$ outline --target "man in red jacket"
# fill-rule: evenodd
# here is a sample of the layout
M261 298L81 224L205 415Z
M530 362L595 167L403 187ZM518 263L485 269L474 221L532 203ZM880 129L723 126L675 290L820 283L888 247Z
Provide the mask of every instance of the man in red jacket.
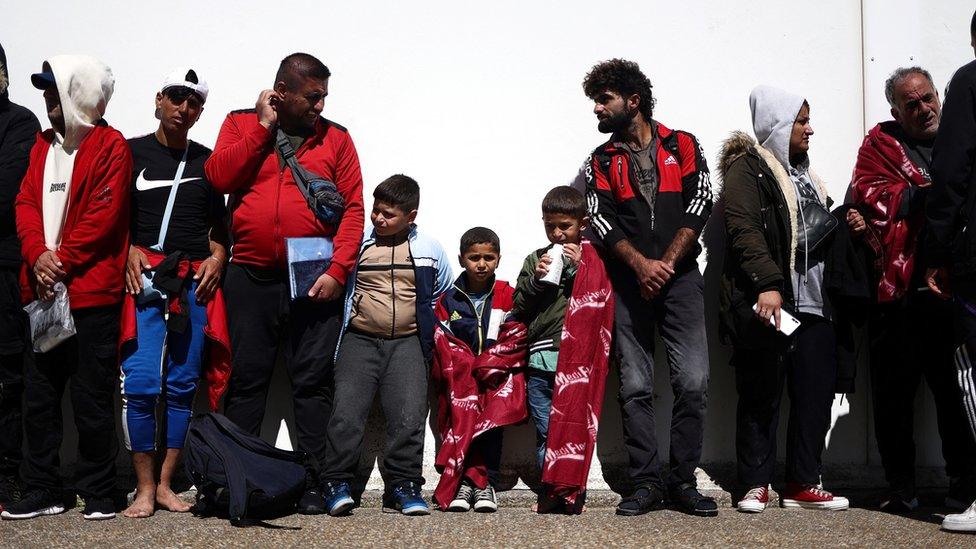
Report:
M226 416L244 429L258 435L263 420L269 384L280 346L292 386L294 411L299 446L322 463L325 456L325 431L332 404L331 384L333 360L341 327L345 281L357 258L364 226L362 182L357 152L345 128L321 117L331 72L321 61L306 53L294 53L281 61L273 89L261 91L255 109L235 111L227 115L204 171L215 191L230 194L232 257L226 273L224 292L228 310L233 366L225 407ZM323 223L312 213L285 160L276 151L275 138L280 129L296 152L295 158L304 169L333 182L344 201L344 212L339 223ZM328 237L334 241L332 262L318 278L306 296L291 300L285 239L295 237ZM319 486L311 480L298 511L310 514L326 511Z
M851 201L863 212L870 230L866 239L875 253L875 275L879 281L868 327L871 341L870 365L876 436L889 489L881 501L881 510L898 513L912 512L918 504L915 494L914 400L923 376L935 399L938 426L950 486L945 505L958 510L965 509L976 497L976 443L971 435L953 357L953 303L940 299L926 286L925 271L928 263L923 245L926 231L925 206L932 184L931 166L933 146L940 126L941 102L929 72L919 67L898 68L886 82L885 92L894 120L875 125L864 139L857 158L850 190Z
M117 345L124 269L128 248L129 192L132 159L124 137L102 119L115 84L110 68L89 56L65 55L50 58L31 80L43 92L52 129L38 134L15 206L18 233L27 267L25 293L42 300L51 300L62 284L66 289L77 334L46 352L27 353L25 368L25 427L27 450L21 473L27 490L21 500L2 511L3 519L26 519L65 511L59 455L62 438L61 398L69 381L75 421L79 434L78 453L72 489L85 499L85 519L104 519L116 516L111 497L115 482L115 462L118 448L115 430L113 393L118 375Z

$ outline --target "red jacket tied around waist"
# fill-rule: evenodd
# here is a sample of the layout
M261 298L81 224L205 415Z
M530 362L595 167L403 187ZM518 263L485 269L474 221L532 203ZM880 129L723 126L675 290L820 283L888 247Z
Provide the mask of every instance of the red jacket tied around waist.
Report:
M209 404L212 411L216 411L221 397L227 387L231 371L231 354L226 312L222 291L219 287L206 305L207 323L203 330L208 342L206 359L203 366L203 373L208 385ZM119 347L121 358L124 343L138 338L135 295L125 294L122 308ZM187 278L197 271L204 260L191 261L184 259L178 265L178 277ZM150 249L138 247L146 256L151 269L155 269L167 256ZM170 298L168 305L171 315L175 309L185 308L185 304L180 303L181 297L176 299Z

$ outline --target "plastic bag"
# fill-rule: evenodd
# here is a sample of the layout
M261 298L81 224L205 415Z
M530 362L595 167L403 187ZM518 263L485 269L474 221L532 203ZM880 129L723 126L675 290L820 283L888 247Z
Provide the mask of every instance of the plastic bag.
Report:
M54 298L50 301L36 300L23 308L29 314L33 350L37 353L46 353L76 334L75 325L71 313L67 290L63 283L57 283L54 287Z

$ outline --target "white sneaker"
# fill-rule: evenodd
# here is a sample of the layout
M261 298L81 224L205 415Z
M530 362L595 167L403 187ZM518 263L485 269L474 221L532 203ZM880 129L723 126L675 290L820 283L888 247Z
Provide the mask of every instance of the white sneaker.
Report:
M466 512L470 510L475 491L475 488L466 482L462 482L455 497L450 503L446 511L455 512Z
M976 501L965 511L958 514L952 514L946 515L942 523L941 528L946 531L963 532L976 532Z

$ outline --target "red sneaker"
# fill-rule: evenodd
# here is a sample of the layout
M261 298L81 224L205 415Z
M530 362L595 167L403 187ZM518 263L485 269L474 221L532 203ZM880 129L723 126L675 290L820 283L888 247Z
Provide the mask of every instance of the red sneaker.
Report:
M849 501L845 497L836 496L822 489L815 485L804 485L792 483L788 483L780 499L782 507L787 508L800 507L810 509L839 510L847 510L849 507Z
M741 512L756 513L760 513L765 510L769 500L769 490L768 485L755 487L749 490L745 495L737 504L737 509Z

